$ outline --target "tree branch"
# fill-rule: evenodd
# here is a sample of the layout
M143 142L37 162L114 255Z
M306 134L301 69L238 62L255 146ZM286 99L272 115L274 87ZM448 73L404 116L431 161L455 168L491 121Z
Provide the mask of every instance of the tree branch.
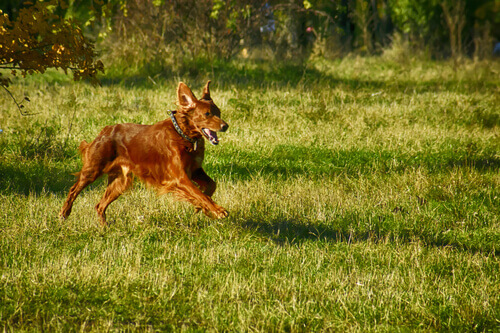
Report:
M0 85L10 96L16 105L22 117L23 116L29 116L37 114L35 113L30 113L22 110L24 107L24 105L18 103L15 98L9 90L4 85ZM29 98L28 100L26 96L24 99L24 100L29 101Z

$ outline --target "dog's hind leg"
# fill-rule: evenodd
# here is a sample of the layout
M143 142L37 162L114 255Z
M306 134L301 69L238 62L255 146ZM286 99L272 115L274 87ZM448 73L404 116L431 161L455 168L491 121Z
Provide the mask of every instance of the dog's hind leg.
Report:
M101 139L96 139L90 144L84 141L80 144L79 149L82 156L83 164L81 171L77 175L77 180L70 190L67 198L59 214L60 218L65 219L70 215L74 201L83 189L100 177L105 171L103 170L108 161L113 154L112 145L110 141L102 143Z
M59 214L60 218L65 219L70 215L74 201L83 189L90 184L96 180L101 174L100 172L94 169L86 170L85 171L85 167L82 171L77 174L77 179L76 183L72 186L70 190L67 198Z
M108 185L104 194L100 201L95 208L99 216L100 222L102 226L107 226L106 217L106 210L108 206L129 188L132 183L133 179L127 167L122 166L122 170L118 170L114 172L110 172L108 175Z

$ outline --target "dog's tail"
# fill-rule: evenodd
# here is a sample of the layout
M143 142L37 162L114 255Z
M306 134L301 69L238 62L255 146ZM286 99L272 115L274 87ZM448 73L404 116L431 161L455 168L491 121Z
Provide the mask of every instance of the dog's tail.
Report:
M87 143L84 139L80 144L78 148L80 152L81 155L83 156L89 145L89 143Z
M80 144L78 148L79 151L83 161L84 157L85 159L85 153L88 148L89 144L89 143L84 140L80 143ZM77 172L72 174L73 175L78 178L79 178L81 172Z

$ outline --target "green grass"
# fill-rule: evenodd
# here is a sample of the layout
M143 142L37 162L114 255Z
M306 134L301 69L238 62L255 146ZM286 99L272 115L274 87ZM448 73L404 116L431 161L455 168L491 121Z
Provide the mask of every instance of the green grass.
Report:
M103 87L95 88L51 73L48 80L38 77L16 82L10 89L19 99L28 94L31 101L26 108L35 115L22 118L7 95L0 93L0 257L0 326L6 331L264 331L306 332L311 331L500 331L500 116L499 63L464 63L456 72L450 63L413 61L404 66L377 58L348 58L334 62L318 61L303 66L245 62L220 63L196 70L197 77L105 78ZM81 164L76 150L81 139L90 140L106 125L121 122L152 123L166 118L166 111L175 107L175 88L180 79L189 84L197 95L208 77L213 80L212 95L230 126L217 147L209 147L204 168L219 184L214 200L229 210L229 219L215 221L194 213L190 205L173 201L170 195L159 197L139 182L108 209L108 218L114 221L108 229L100 229L94 208L105 188L105 179L94 183L79 196L69 219L61 223L56 216Z

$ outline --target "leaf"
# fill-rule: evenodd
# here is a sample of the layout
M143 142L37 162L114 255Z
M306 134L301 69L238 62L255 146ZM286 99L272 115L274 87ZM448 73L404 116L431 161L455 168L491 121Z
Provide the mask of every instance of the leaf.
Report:
M82 31L71 19L63 19L53 13L61 3L57 0L43 1L36 1L32 6L20 9L17 19L11 23L6 14L0 13L0 65L10 65L12 77L16 75L18 70L23 77L36 73L44 73L47 68L61 68L65 70L70 69L74 72L79 71L78 75L74 75L74 80L89 79L94 83L98 83L95 73L104 71L104 67L101 61L96 60L97 55L93 43L84 36ZM7 86L10 81L2 78L0 85Z

